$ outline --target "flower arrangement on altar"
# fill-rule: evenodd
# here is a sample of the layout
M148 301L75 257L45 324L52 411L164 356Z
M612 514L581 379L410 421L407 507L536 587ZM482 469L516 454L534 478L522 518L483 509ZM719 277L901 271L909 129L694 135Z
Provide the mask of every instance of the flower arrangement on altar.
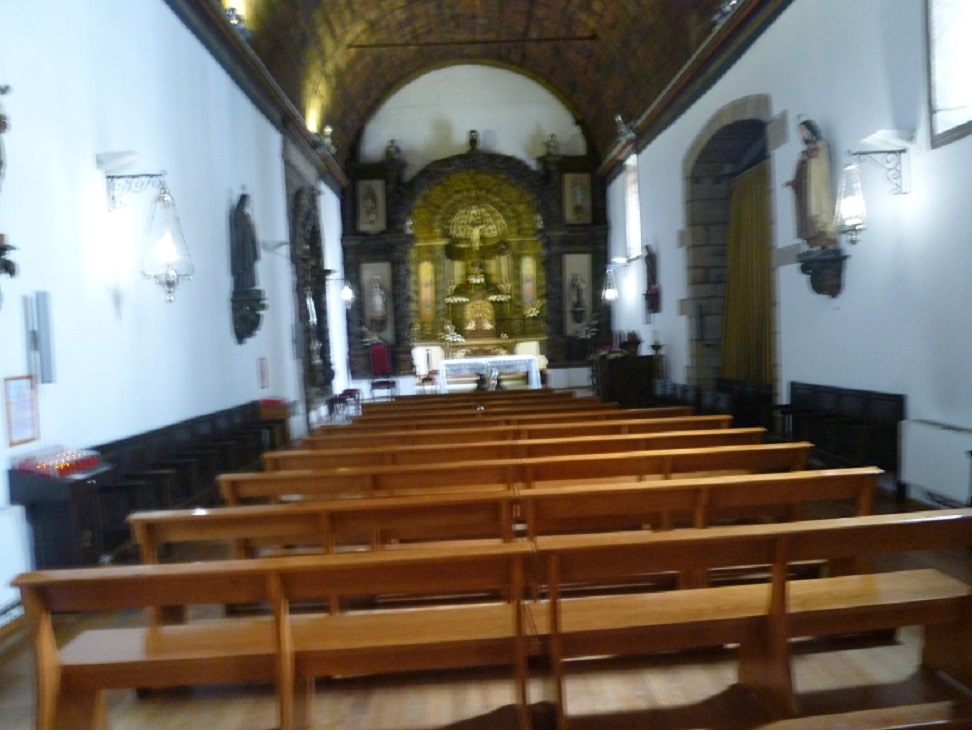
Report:
M496 285L498 292L489 294L486 298L489 302L506 302L511 300L512 284L508 282L504 282Z
M535 319L540 316L544 302L542 299L538 299L524 311L524 316L528 319Z
M382 340L379 334L365 326L362 327L362 338L361 340L363 345L370 345L382 342Z

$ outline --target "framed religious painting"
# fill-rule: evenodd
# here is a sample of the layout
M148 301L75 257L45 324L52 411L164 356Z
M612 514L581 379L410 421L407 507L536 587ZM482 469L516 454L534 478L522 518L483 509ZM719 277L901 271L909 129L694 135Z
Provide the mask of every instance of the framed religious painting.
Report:
M586 225L592 222L591 174L586 173L565 173L563 177L563 190L564 220L567 225Z
M4 392L8 446L14 446L39 439L38 413L35 387L33 379L30 375L4 378Z
M385 184L383 180L370 179L357 181L357 228L359 232L368 233L379 233L386 230L386 205Z

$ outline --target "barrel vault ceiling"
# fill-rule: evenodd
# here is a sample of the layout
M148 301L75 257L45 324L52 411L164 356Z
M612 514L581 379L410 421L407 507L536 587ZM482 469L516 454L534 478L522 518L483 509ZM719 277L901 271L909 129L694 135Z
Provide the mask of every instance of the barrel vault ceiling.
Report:
M544 85L567 105L587 134L593 154L603 156L617 140L616 114L629 121L641 115L712 31L716 13L725 3L718 0L246 0L241 9L251 33L248 43L314 132L331 125L339 164L355 156L355 146L368 119L395 90L429 70L457 63L487 63L520 72Z

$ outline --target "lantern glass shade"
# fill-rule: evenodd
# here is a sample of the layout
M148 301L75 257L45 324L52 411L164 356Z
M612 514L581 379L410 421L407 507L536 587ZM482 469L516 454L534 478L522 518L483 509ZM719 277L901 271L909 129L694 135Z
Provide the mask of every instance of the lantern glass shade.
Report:
M850 163L843 168L838 191L835 215L835 225L838 231L850 234L852 243L856 243L859 233L866 228L866 207L862 189L859 169L856 164Z
M194 266L185 241L173 199L164 182L159 189L159 193L153 204L150 215L142 262L142 274L152 279L163 288L165 300L171 303L174 299L176 289L182 281L190 278L194 273Z
M340 295L343 302L346 308L350 308L355 299L355 295L354 290L349 283L345 283L341 290Z
M606 302L611 303L617 300L619 295L613 267L608 266L605 275L604 284L602 290L602 300Z

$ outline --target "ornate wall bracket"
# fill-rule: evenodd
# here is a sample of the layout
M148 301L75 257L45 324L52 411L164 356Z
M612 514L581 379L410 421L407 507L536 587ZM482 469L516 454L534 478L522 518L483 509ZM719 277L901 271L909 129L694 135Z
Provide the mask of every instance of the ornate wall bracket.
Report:
M844 262L849 256L838 247L836 248L812 249L799 254L797 258L801 265L801 272L809 276L810 284L813 291L819 294L835 297L842 291Z
M232 299L233 328L238 344L242 344L247 339L255 334L261 325L262 316L261 312L267 308L263 290L259 288L233 292Z

